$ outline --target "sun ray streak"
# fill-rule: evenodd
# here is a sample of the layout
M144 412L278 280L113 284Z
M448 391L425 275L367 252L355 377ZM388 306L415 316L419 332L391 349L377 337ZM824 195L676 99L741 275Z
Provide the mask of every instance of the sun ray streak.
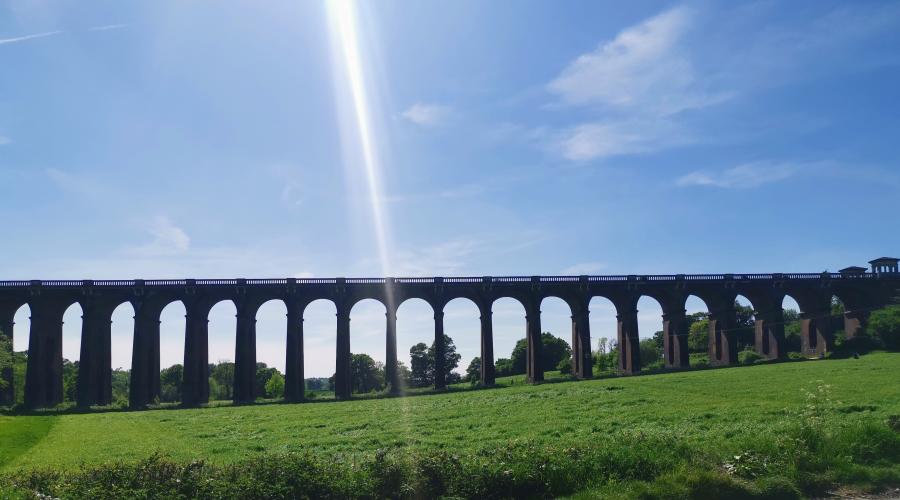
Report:
M357 14L352 0L332 0L327 3L331 26L337 40L344 70L348 81L359 144L361 152L362 168L365 176L382 274L386 276L391 274L390 256L388 245L389 240L385 210L382 204L381 171L371 113L371 107L367 90L367 82L359 42Z

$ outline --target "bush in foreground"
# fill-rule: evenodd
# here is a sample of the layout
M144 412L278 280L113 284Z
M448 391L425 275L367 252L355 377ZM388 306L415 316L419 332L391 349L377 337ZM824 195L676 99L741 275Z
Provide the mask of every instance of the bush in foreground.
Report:
M900 434L884 423L871 420L827 425L813 413L793 427L755 437L753 442L733 443L737 450L712 450L680 439L678 431L620 431L614 434L597 434L587 443L567 447L541 446L525 441L514 441L503 447L461 454L441 450L417 451L400 448L347 456L311 453L273 454L253 457L236 464L218 465L202 462L180 463L157 454L137 463L85 467L75 471L31 470L7 477L0 482L0 494L14 498L35 498L41 495L63 498L430 498L445 496L468 498L543 498L575 494L630 498L795 498L801 495L821 495L837 485L857 485L868 490L900 483Z

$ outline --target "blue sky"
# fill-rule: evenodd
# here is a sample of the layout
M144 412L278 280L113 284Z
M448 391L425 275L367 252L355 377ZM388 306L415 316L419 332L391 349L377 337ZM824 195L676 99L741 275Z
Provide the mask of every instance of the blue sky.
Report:
M335 5L322 2L83 2L3 0L0 4L0 223L6 228L0 270L3 279L538 274L823 271L898 253L900 98L900 4L893 2L467 2L383 2L354 5L353 37L372 147L374 191L367 174L346 43L335 20ZM334 365L333 307L316 302L307 314L307 374L329 376ZM383 308L363 302L353 312L353 349L383 360ZM283 367L283 306L271 302L260 311L259 358ZM477 352L477 313L472 305L452 303L447 310L447 332L456 339L466 364ZM424 303L409 303L398 311L401 359L410 344L430 338L431 312ZM211 315L211 360L233 358L233 305L218 304ZM525 329L522 308L506 302L497 305L497 356L506 356ZM163 313L163 364L175 363L182 357L183 311L174 304ZM114 362L117 367L130 365L130 310L125 305L114 314ZM614 336L614 315L599 298L592 310L593 337ZM568 337L568 313L562 304L546 303L544 329ZM65 356L77 359L80 313L75 305L65 316ZM659 306L647 298L640 303L642 336L659 329ZM28 311L17 314L16 348L27 346Z

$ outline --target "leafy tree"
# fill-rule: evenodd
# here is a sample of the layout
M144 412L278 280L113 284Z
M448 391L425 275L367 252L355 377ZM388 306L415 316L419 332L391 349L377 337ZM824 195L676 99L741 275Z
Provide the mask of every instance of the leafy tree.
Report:
M398 379L403 385L409 386L412 375L410 368L406 366L406 364L399 360L397 364Z
M273 375L274 373L278 373L277 369L273 367L269 367L264 363L258 361L255 382L254 393L257 397L261 397L266 394L266 384Z
M640 339L639 346L641 365L646 368L654 368L661 364L662 350L658 345L655 338Z
M161 394L161 401L166 402L172 402L181 401L181 385L183 377L183 366L180 364L176 364L164 369L160 371Z
M755 345L755 322L754 311L752 307L742 305L735 300L734 306L736 318L734 334L739 350ZM700 353L707 352L709 344L709 313L695 313L687 317L689 325L688 346L689 352Z
M605 345L606 350L602 352L598 350L597 352L593 353L593 363L596 370L600 373L616 370L618 363L618 349L616 341L610 341Z
M708 352L709 332L709 321L707 317L695 321L690 324L688 338L688 346L689 352L700 353Z
M495 362L495 377L502 377L509 376L514 374L513 369L513 364L511 359L507 358L498 358Z
M411 367L410 384L411 387L425 387L430 385L429 376L429 371L428 348L426 344L422 343L418 343L410 348Z
M15 403L24 403L24 384L27 367L27 351L13 352L13 362L14 368L13 380L19 382L14 384L15 392Z
M481 357L474 357L470 362L469 366L467 367L466 372L465 380L472 383L476 383L480 380L481 364Z
M559 362L556 368L560 373L565 375L572 373L572 366L570 358L565 358Z
M112 371L111 381L112 385L112 399L114 405L121 406L127 406L129 398L130 374L130 370L125 370L118 368Z
M8 383L2 375L9 371L13 370L14 361L13 354L13 347L11 339L5 335L1 330L0 333L0 391L6 390Z
M79 365L79 361L72 362L67 359L63 359L63 385L64 401L69 402L75 402L77 399L77 385Z
M446 333L443 337L444 345L444 360L445 382L450 383L457 382L459 377L454 377L454 371L458 366L461 356L457 353L455 343ZM428 374L429 378L429 384L434 384L435 350L435 344L434 341L427 351L429 366Z
M598 341L597 351L596 352L603 355L607 354L610 347L609 344L609 339L605 337L601 337Z
M319 377L317 378L307 378L305 381L307 391L324 391L329 390L328 384L329 378Z
M885 348L892 350L900 350L900 305L894 305L872 312L869 319L868 330L871 335L878 339Z
M410 369L409 386L414 387L426 387L434 384L435 346L434 341L430 347L423 343L418 343L410 348L411 365ZM445 334L443 339L444 343L444 357L445 379L446 383L455 383L461 381L461 376L453 371L458 367L461 355L457 353L455 344L451 338Z
M799 312L793 309L785 309L783 312L784 330L785 338L785 352L799 352L801 348L801 326Z
M554 336L548 332L543 332L541 335L542 348L541 361L541 365L545 371L555 370L560 361L571 357L571 349L568 343L562 339ZM527 339L524 338L519 340L513 350L511 357L513 368L513 374L522 374L526 372L527 352Z
M365 393L382 390L385 382L385 374L383 364L376 361L367 354L351 354L351 388L353 392L361 393Z
M664 348L664 331L656 331L653 336L652 339L657 349L662 352Z
M276 370L265 384L265 395L269 398L283 398L285 381L281 373Z
M736 322L735 324L736 330L735 335L738 351L755 347L755 320L754 309L750 306L745 306L735 301Z
M233 397L234 373L234 363L227 361L221 361L210 366L210 390L211 398L215 400L231 400ZM213 389L213 381L215 382L216 390Z

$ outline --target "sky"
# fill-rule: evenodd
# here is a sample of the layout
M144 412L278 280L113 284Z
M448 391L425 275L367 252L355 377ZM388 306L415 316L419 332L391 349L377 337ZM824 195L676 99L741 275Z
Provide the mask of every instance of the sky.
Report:
M715 2L525 1L236 2L0 0L0 223L5 228L0 261L0 279L320 277L799 272L833 270L900 253L900 164L900 3L871 1ZM316 301L306 312L306 375L330 376L334 368L334 306ZM384 308L372 300L352 309L351 349L384 361ZM270 301L258 312L258 360L284 369L284 305ZM445 323L463 358L461 369L478 353L478 313L473 304L456 300L447 306ZM407 347L433 339L432 312L425 302L410 301L397 311L400 358L408 361ZM505 358L524 333L524 309L510 299L495 304L495 353ZM234 306L220 302L210 314L210 361L234 359ZM184 308L176 302L162 316L162 362L165 367L183 359ZM132 311L126 303L113 315L113 367L130 367ZM542 305L544 329L570 339L569 310L560 300L548 300ZM591 303L592 338L616 337L612 304L598 298ZM74 304L65 315L64 356L78 359L81 309ZM638 303L641 337L661 329L659 305L646 297ZM29 311L25 306L16 314L15 348L26 349ZM702 302L691 300L687 311L703 310Z

